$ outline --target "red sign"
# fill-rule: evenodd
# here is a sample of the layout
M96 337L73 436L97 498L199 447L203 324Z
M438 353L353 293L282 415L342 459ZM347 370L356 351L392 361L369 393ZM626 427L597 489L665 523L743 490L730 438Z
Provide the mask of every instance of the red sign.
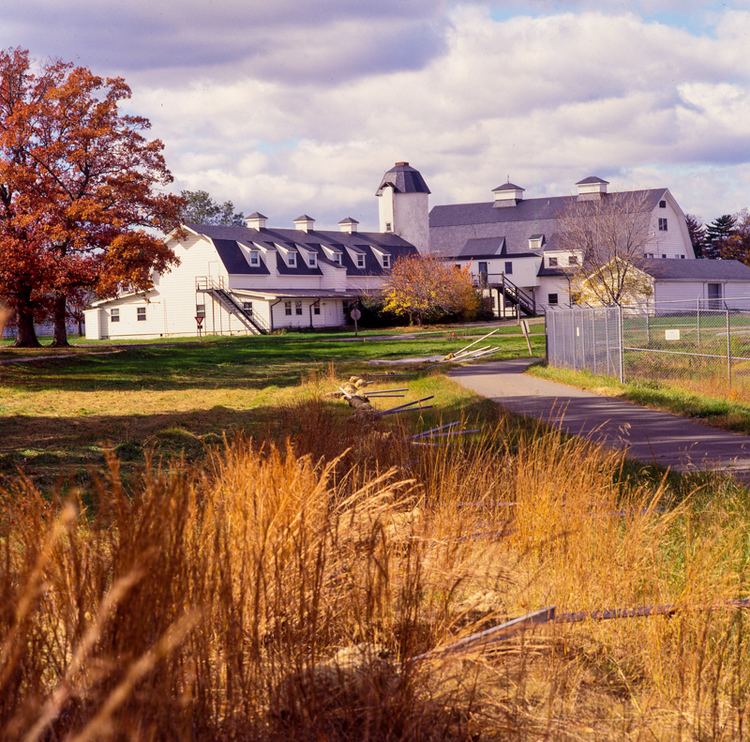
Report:
M195 318L197 325L198 329L201 329L203 324L204 316L202 315L196 315Z

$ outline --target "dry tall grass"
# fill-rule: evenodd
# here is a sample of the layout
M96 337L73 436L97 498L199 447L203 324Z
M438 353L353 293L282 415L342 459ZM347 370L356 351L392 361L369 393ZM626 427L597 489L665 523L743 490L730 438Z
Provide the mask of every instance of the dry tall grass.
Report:
M665 486L618 480L619 456L545 430L526 434L504 421L469 440L417 447L409 443L405 430L358 426L315 399L280 416L295 432L288 443L260 445L240 438L210 452L206 464L149 465L134 492L123 491L114 460L93 498L93 504L51 502L23 480L1 496L2 558L0 577L0 735L4 739L408 739L571 738L741 739L747 733L750 668L743 612L719 606L746 593L748 504L730 493L699 505L686 501L664 510ZM682 608L675 616L546 626L489 650L414 658L482 627L551 604L561 611L675 602Z

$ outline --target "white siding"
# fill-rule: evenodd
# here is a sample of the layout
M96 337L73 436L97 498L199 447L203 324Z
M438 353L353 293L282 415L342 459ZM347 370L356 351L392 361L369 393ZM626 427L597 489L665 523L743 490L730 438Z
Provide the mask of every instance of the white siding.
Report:
M670 192L666 191L663 199L666 203L666 207L662 208L657 205L652 212L650 222L650 238L644 252L653 254L654 258L658 259L665 255L670 260L682 255L687 259L694 259L695 257L686 224L684 214ZM659 231L659 218L667 219L667 231Z

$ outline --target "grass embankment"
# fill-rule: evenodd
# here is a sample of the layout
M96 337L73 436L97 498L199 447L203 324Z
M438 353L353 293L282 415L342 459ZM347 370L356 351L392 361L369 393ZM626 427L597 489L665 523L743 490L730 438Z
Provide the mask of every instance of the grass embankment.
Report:
M523 430L488 407L478 409L482 434L415 447L407 438L414 424L409 418L357 419L345 404L314 396L278 408L272 437L263 444L238 438L208 450L208 459L195 466L176 460L166 469L147 468L140 483L123 489L116 468L87 494L92 506L55 504L21 481L0 496L2 547L0 634L0 728L3 738L103 738L246 739L664 739L738 739L750 720L750 651L742 611L725 607L724 601L747 594L748 499L716 479L711 494L676 502L660 482L619 478L622 456L544 429ZM499 644L440 654L458 638L531 610L553 605L561 612L666 603L680 606L675 616L553 625Z
M726 429L750 434L750 404L733 398L732 390L721 384L683 382L688 388L680 388L679 382L638 381L622 383L611 377L594 374L590 372L536 365L527 372L546 379L590 390L606 396L617 396L647 406L702 420L709 424ZM694 391L691 387L710 389L711 393Z
M381 378L384 384L414 381L409 399L431 393L430 384L440 386L439 381L423 378L427 364L413 364L397 368L368 366L372 359L431 356L447 353L469 342L459 331L454 335L429 335L407 340L392 338L358 341L308 334L255 337L216 338L197 342L127 348L113 354L84 354L71 358L0 366L0 421L4 427L0 446L0 472L13 473L18 465L37 476L85 475L86 466L102 464L104 451L114 449L122 459L141 461L144 447L201 450L203 440L217 438L227 431L261 432L275 421L278 407L298 398L300 379L309 380L308 393L315 392L315 378L327 374L333 362L341 374L363 373ZM503 350L496 358L527 354L525 340L516 334L505 334L492 342ZM533 338L535 352L541 352L542 338ZM518 327L505 327L504 332L518 333ZM444 392L438 403L451 404Z

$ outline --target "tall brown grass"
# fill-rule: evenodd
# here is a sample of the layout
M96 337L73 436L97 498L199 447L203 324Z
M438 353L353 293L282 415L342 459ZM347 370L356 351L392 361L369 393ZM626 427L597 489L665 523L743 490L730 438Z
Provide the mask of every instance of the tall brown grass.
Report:
M729 488L719 496L670 502L666 482L621 477L621 456L543 429L525 432L503 419L477 436L418 447L409 442L407 429L353 421L316 399L279 415L289 440L261 443L238 438L210 451L200 464L149 462L138 485L125 490L114 459L94 490L65 503L47 498L22 478L0 497L2 560L0 571L0 736L4 739L396 739L575 738L737 739L746 736L750 671L744 614L722 602L746 594L747 500ZM414 659L478 629L547 605L564 611L672 602L682 609L673 616L547 626L489 649Z

